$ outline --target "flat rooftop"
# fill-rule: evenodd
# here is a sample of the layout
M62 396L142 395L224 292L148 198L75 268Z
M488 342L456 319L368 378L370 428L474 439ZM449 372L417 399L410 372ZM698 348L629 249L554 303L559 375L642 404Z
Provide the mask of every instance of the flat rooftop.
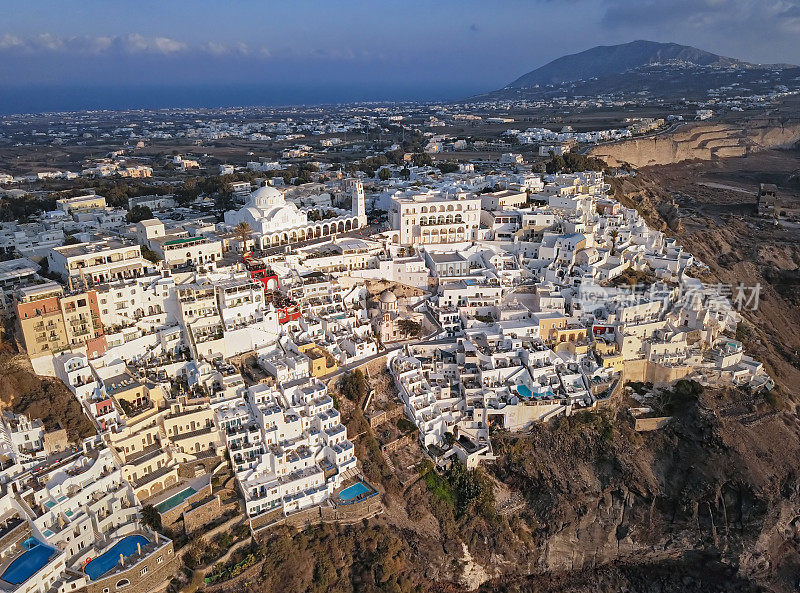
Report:
M19 298L24 298L51 292L58 292L63 294L63 287L59 284L53 281L47 281L45 283L27 286L18 289Z
M428 255L432 261L436 264L458 263L468 261L462 256L456 252L446 252L444 253L428 253Z
M82 243L59 247L54 247L53 250L67 257L96 254L119 249L130 248L139 248L138 244L130 242L125 242L114 239L104 239L106 240Z
M107 379L103 382L105 386L106 392L109 396L124 392L142 385L144 385L127 372L126 372L119 375L114 376Z
M21 275L26 275L37 272L39 268L38 264L27 258L18 258L0 262L0 281L19 277Z
M506 189L495 192L492 192L482 195L492 197L505 197L525 195L524 191Z

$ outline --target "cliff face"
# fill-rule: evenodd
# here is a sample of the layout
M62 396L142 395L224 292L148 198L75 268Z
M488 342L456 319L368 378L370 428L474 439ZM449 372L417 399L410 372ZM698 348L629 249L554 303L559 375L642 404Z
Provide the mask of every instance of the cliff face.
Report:
M800 435L793 410L789 416L766 407L761 398L728 391L703 394L699 401L687 406L668 427L656 433L636 434L618 422L611 440L597 439L590 427L537 426L530 436L504 436L500 443L501 458L495 471L504 481L528 495L532 515L541 527L536 533L537 547L526 551L528 575L594 569L613 564L647 566L679 561L692 551L702 551L738 572L739 577L778 590L791 588L791 579L782 581L780 576L797 570L800 546L800 495L796 478L800 453ZM516 590L507 577L498 579L508 590Z
M71 442L78 442L82 439L94 434L94 426L84 413L81 405L72 393L59 379L36 375L27 356L17 352L15 344L5 338L5 333L0 339L0 410L8 409L15 413L42 420L47 431L65 428Z
M710 123L687 124L671 133L632 139L593 147L589 152L590 156L601 158L613 167L628 163L636 167L671 164L687 160L707 160L719 158L744 156L752 152L767 148L788 147L800 141L800 123L796 120L760 119L741 124Z

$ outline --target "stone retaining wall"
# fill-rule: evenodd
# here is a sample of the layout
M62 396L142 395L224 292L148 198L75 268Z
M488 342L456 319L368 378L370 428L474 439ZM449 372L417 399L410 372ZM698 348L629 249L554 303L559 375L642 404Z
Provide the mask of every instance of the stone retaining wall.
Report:
M691 366L666 366L641 359L635 360L625 361L624 366L624 377L625 381L646 382L655 383L666 383L670 384L685 377L695 369Z
M286 525L298 528L302 528L320 522L352 522L376 515L382 511L383 506L378 495L372 499L368 499L362 502L351 505L339 507L322 506L309 508L284 517L282 513L275 517L261 517L251 520L251 530L256 539L262 536L272 528L281 525Z
M188 509L183 512L184 531L187 535L203 527L218 517L222 514L222 507L219 495L214 495L205 500L201 500L197 506Z
M8 533L0 539L0 550L4 551L12 545L28 538L32 533L27 521L23 520L20 524L15 527Z
M386 410L376 413L369 418L369 424L372 429L384 423L403 415L404 411L403 406L399 405L390 410Z
M207 498L211 497L211 489L210 482L204 486L196 493L190 496L181 503L161 514L162 525L171 528L183 517L185 511L189 510L193 503L197 503ZM190 487L186 483L185 488Z
M412 444L414 439L412 434L407 434L403 436L388 443L384 444L381 448L384 453L389 453L394 451L404 446Z

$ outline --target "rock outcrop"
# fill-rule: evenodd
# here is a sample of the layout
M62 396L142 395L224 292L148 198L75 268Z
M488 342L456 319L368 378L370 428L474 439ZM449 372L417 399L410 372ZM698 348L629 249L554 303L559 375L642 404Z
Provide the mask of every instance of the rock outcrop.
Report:
M686 124L672 132L595 146L589 151L589 155L603 159L611 166L618 166L626 163L638 167L671 164L688 160L709 160L717 158L740 157L762 149L792 146L800 140L800 120L755 119L746 123L708 123Z

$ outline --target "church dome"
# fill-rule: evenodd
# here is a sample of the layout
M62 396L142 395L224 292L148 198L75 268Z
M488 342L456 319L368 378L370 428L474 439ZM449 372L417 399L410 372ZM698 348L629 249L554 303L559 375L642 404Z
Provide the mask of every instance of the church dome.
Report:
M381 303L392 304L396 302L397 298L395 294L389 290L385 290L381 295L380 299Z
M283 192L272 186L266 185L254 190L250 195L250 200L253 205L259 208L265 208L282 203L284 202Z

